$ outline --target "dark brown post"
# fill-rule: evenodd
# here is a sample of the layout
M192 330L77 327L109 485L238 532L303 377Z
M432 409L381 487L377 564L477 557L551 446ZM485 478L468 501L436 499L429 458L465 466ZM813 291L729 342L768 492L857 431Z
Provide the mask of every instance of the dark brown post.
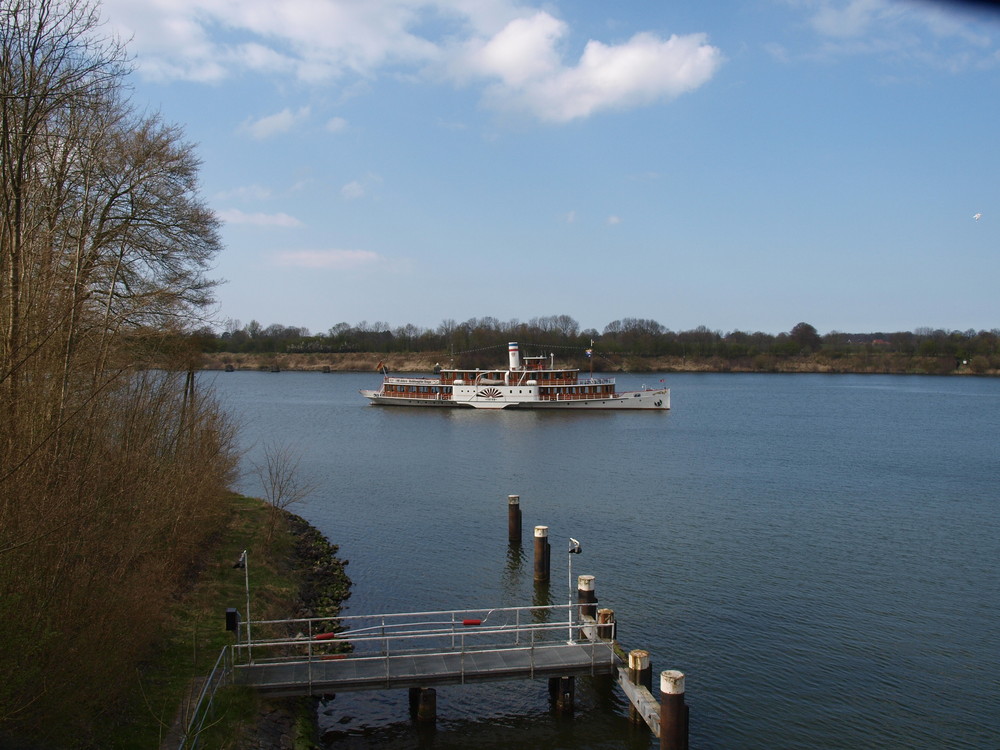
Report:
M592 575L580 575L578 578L578 602L581 606L580 607L581 620L584 616L596 619L597 609L596 604L598 600L596 596L595 585L595 577Z
M630 682L635 685L644 687L651 692L652 684L652 669L648 650L634 649L629 652L628 665L628 677ZM629 715L631 721L635 724L645 724L644 718L630 701Z
M553 702L556 712L562 714L571 714L574 710L575 688L575 678L572 676L549 678L549 689L550 697Z
M522 540L522 520L521 511L519 503L519 495L508 495L508 535L510 543L520 545Z
M615 615L614 610L606 608L597 610L597 633L598 637L604 640L616 640L617 634Z
M534 529L534 579L536 582L549 581L550 573L550 549L548 541L548 526L536 526Z
M688 750L688 711L684 699L684 673L674 670L661 671L660 690L660 750Z
M436 722L436 690L433 688L419 688L418 706L416 716L417 721L420 723L430 724Z

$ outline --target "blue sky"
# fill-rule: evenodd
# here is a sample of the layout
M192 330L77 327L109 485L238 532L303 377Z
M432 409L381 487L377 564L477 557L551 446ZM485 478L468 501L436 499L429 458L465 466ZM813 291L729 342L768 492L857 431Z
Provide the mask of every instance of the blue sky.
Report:
M568 314L589 329L626 317L655 319L668 328L783 332L803 320L823 332L1000 329L1000 13L984 5L883 0L754 0L738 2L436 0L104 0L102 10L111 30L131 40L133 103L183 127L202 160L203 197L225 222L215 276L224 279L215 318L303 326L320 333L341 322L436 327L443 321L489 316L505 321Z

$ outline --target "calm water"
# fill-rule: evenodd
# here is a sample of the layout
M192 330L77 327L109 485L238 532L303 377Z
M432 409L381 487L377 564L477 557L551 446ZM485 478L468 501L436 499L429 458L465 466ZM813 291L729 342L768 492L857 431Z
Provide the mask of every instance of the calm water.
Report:
M572 574L594 574L600 603L615 610L623 647L649 649L655 674L673 667L685 671L693 748L1000 748L1000 380L893 376L669 375L673 409L668 413L559 413L375 408L367 405L357 390L377 384L376 374L236 373L205 376L239 420L250 459L268 442L293 445L302 453L301 470L322 488L296 509L339 545L354 584L348 614L522 605L539 601L532 582L531 528L547 524L553 549L550 600L562 604L568 597L565 546L570 535L582 541ZM658 742L647 732L629 727L625 700L578 679L576 718L565 721L549 714L546 681L439 688L437 730L419 735L409 722L406 691L340 695L321 710L329 748L651 748ZM520 555L507 548L507 494L520 494L526 545ZM660 376L618 376L619 386L659 385ZM262 490L248 476L241 489L257 496Z

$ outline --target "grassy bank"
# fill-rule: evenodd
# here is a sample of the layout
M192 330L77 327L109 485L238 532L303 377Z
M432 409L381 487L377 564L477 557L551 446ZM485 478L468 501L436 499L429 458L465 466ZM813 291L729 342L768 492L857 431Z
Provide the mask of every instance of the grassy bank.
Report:
M225 608L235 607L245 616L246 593L243 569L233 567L245 548L248 552L252 615L254 619L336 615L351 586L344 572L344 562L336 558L337 548L326 541L320 533L296 516L282 512L271 539L267 538L270 508L258 500L233 495L229 500L228 520L189 573L189 589L172 603L171 615L158 640L159 646L136 671L132 703L103 727L97 746L123 748L174 747L197 698L202 679L210 672L222 648L235 640L225 629ZM262 701L254 692L229 687L220 692L217 711L203 747L238 749L268 746L267 734L288 735L298 749L312 747L315 717L312 702L305 700Z

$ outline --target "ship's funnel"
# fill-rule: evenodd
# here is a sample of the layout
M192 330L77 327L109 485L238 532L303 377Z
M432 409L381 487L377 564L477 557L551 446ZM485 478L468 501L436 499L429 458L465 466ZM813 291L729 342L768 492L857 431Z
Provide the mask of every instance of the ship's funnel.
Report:
M517 342L509 342L509 366L510 370L517 370L521 367L519 351L519 347Z

